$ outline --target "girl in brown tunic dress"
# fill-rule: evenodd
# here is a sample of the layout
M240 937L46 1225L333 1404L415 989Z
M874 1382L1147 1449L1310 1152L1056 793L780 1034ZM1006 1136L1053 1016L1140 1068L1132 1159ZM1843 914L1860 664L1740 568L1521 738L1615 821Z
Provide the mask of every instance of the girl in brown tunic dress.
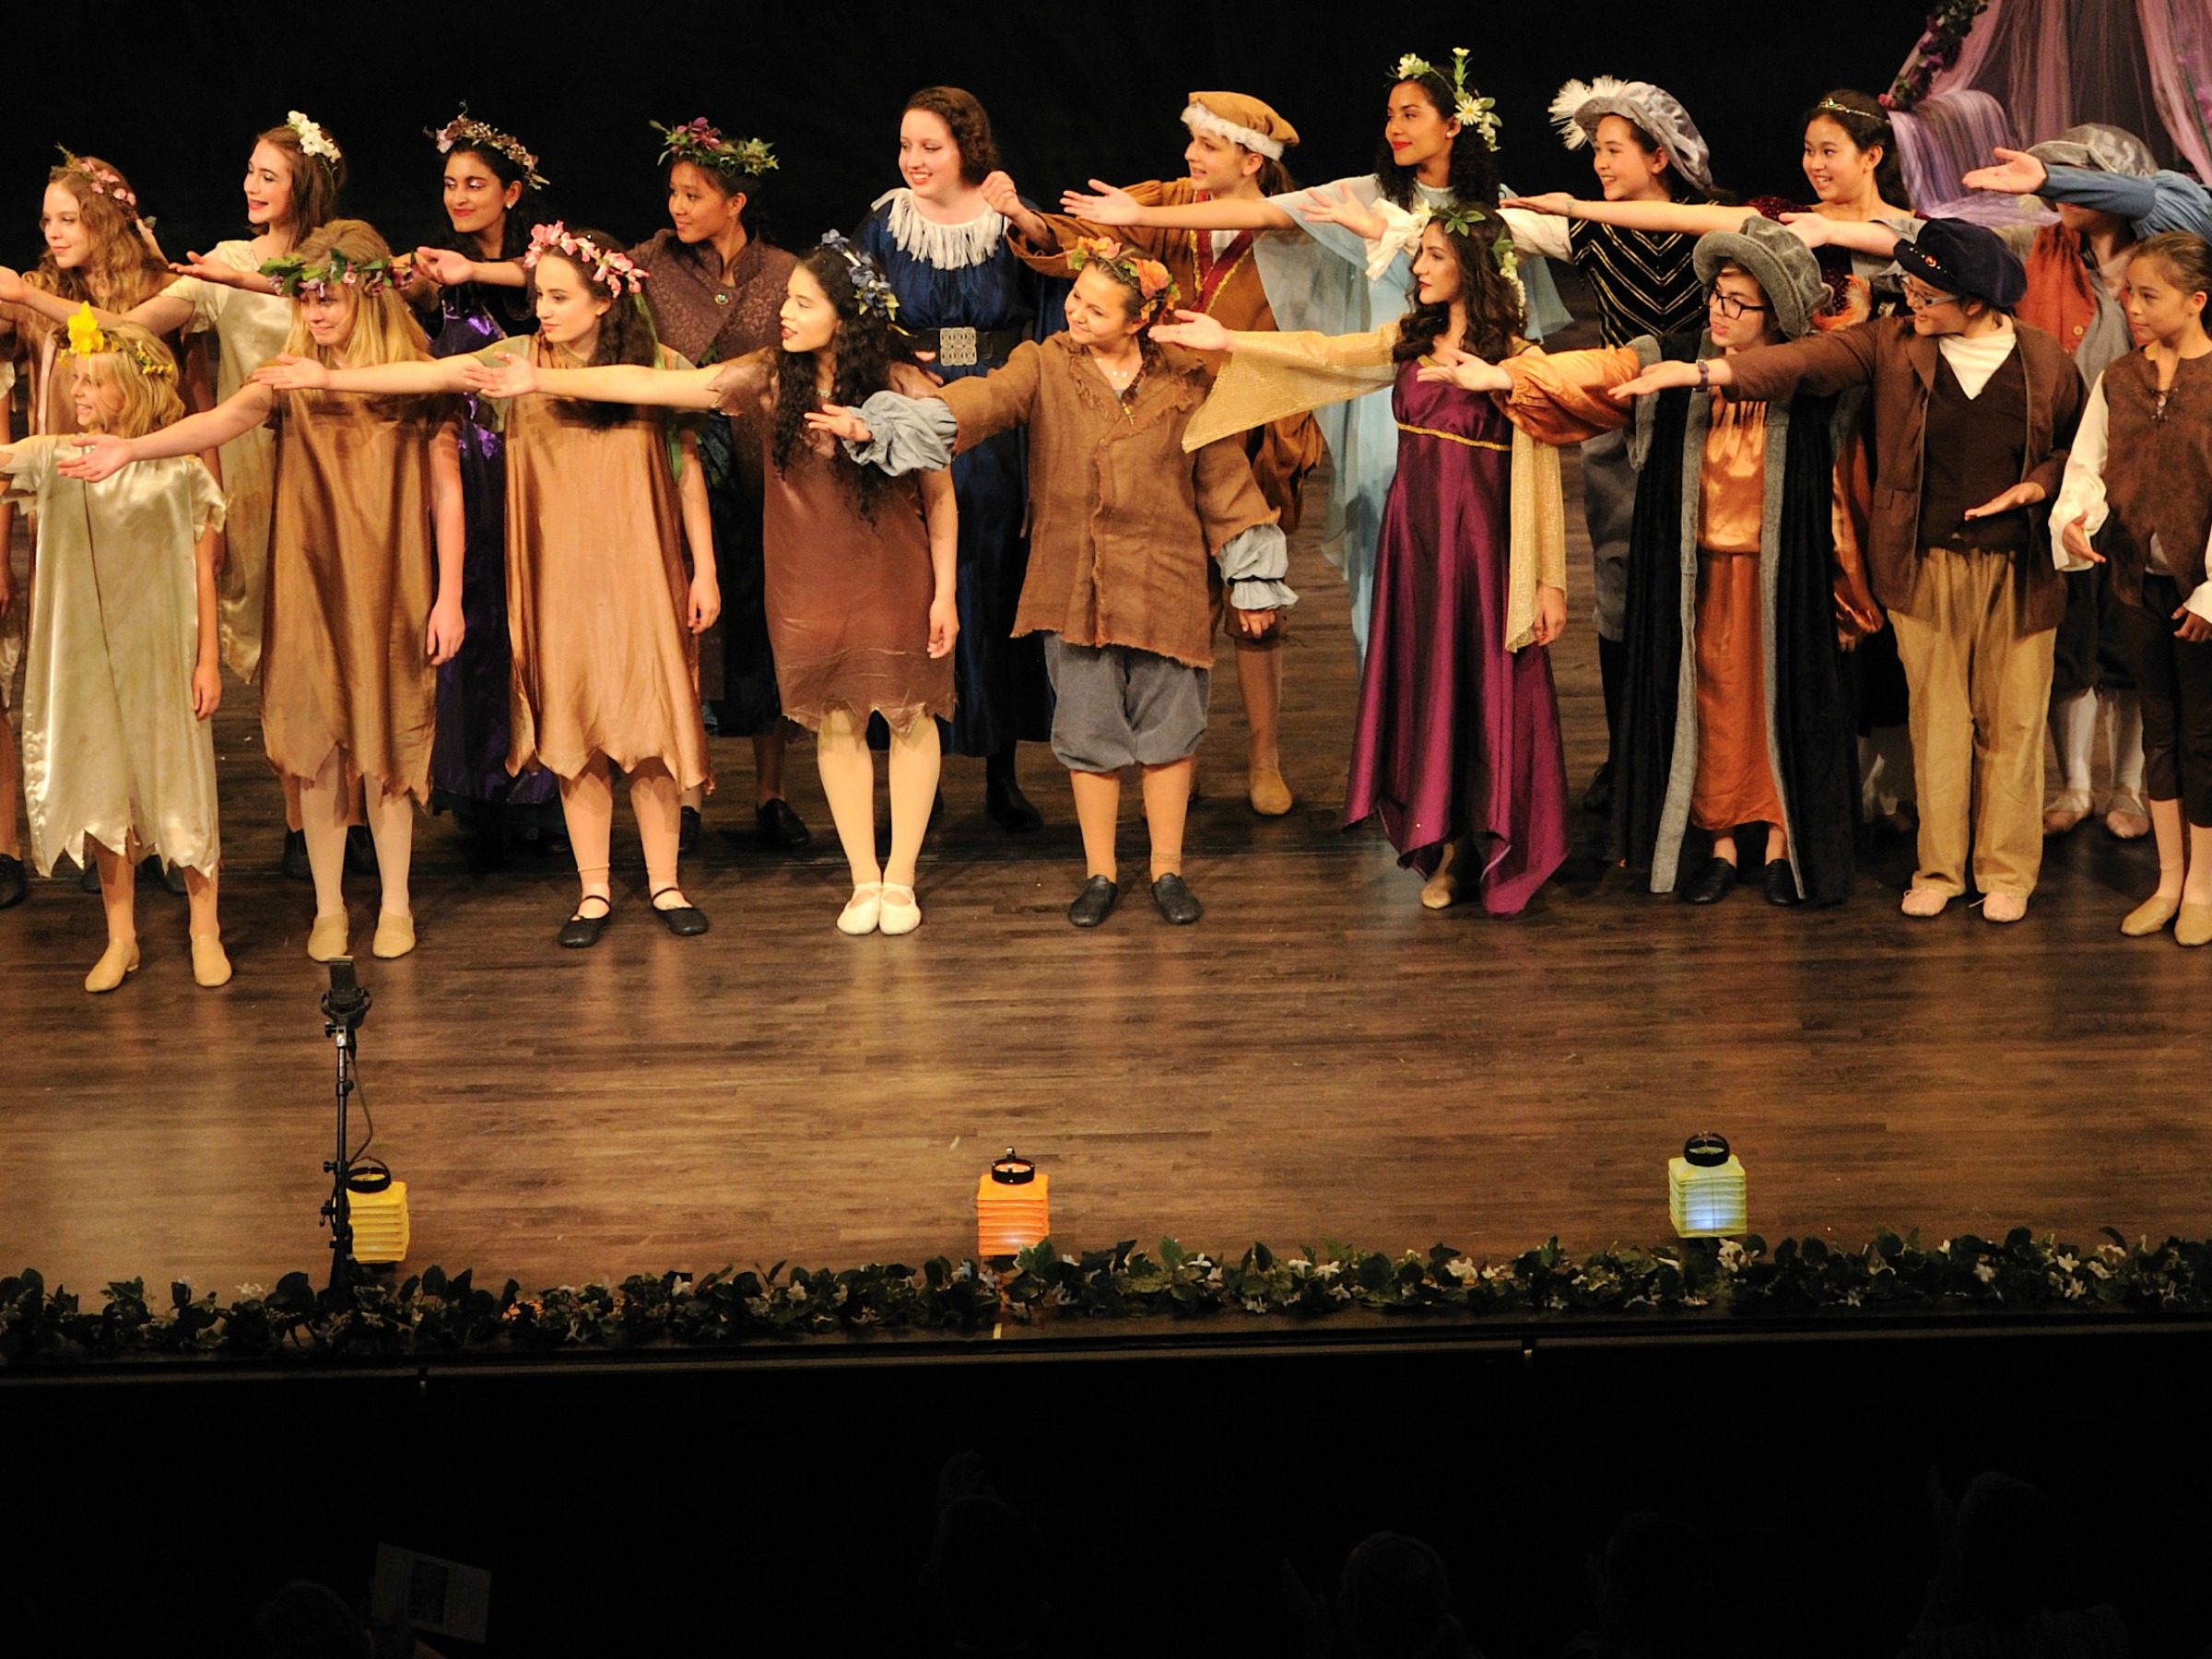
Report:
M653 906L672 933L695 937L709 925L677 886L680 792L709 783L707 744L699 695L696 637L718 613L716 566L706 487L691 434L672 441L658 412L531 398L505 407L507 609L512 651L510 773L537 762L557 776L583 896L558 938L571 948L594 945L611 912L612 770L625 772L643 845ZM577 367L596 362L689 366L658 347L641 296L646 275L604 232L538 225L524 260L541 332L533 339L502 339L475 355L350 371L284 357L259 373L265 384L374 394L464 391L482 366Z
M957 527L950 479L940 470L909 481L870 477L803 424L807 412L889 386L918 394L929 384L917 370L889 361L889 290L871 261L835 237L806 256L790 275L781 324L782 349L754 353L720 367L659 372L633 368L561 370L520 363L471 379L495 397L549 392L562 397L713 408L747 420L763 453L767 613L783 711L818 733L818 764L850 866L854 891L837 924L847 934L911 932L922 920L913 891L914 869L937 784L940 756L936 721L952 713ZM879 712L890 729L891 854L878 864L866 725Z
M416 944L408 889L414 802L427 802L435 714L435 666L452 657L465 632L460 603L463 523L453 404L436 397L342 399L248 383L215 409L135 439L97 436L68 470L94 481L131 462L201 453L267 421L277 427L271 554L262 661L264 738L270 763L300 784L303 821L318 905L307 953L318 962L347 954L348 924L340 887L353 789L364 782L382 884L382 908L372 948L380 959L406 955ZM289 354L335 367L421 359L426 338L389 285L389 248L374 229L359 220L333 219L265 270L295 303Z

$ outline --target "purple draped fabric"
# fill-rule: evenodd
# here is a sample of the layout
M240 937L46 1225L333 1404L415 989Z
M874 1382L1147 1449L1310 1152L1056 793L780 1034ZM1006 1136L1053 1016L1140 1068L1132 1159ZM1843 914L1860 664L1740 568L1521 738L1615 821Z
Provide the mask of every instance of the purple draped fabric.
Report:
M1376 817L1405 864L1433 873L1445 841L1473 833L1482 904L1494 914L1516 914L1563 860L1569 848L1564 759L1548 651L1531 644L1516 653L1504 650L1509 571L1508 509L1512 429L1490 400L1442 383L1422 383L1410 361L1399 367L1394 397L1400 448L1377 550L1370 641L1362 680L1345 813L1347 828Z

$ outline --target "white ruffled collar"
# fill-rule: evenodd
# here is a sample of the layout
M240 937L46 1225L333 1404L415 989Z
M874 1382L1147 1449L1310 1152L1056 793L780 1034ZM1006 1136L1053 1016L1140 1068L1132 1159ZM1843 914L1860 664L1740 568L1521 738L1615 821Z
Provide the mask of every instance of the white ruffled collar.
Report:
M942 269L959 269L989 263L1003 243L1008 229L1007 218L988 207L975 219L958 225L937 223L924 217L915 206L912 188L898 187L878 197L872 206L888 207L888 223L895 244L907 254Z

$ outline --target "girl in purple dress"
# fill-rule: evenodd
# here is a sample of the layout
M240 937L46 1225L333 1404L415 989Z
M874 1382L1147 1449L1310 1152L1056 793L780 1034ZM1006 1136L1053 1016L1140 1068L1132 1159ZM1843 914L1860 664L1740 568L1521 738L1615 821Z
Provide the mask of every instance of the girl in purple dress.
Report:
M1430 216L1413 263L1415 306L1402 320L1366 335L1232 335L1199 313L1179 312L1180 324L1154 335L1197 350L1236 353L1185 442L1200 443L1263 419L1390 385L1400 446L1378 544L1372 612L1345 807L1347 828L1376 818L1406 864L1430 877L1420 896L1427 908L1446 909L1471 889L1492 914L1517 914L1568 853L1564 760L1548 648L1565 626L1564 550L1556 452L1520 435L1490 400L1420 376L1422 362L1439 347L1512 354L1520 347L1521 296L1491 252L1499 229L1491 212L1462 209Z
M505 473L502 435L471 395L460 431L460 458L466 524L462 599L468 632L459 653L439 670L437 730L432 764L432 806L452 808L462 822L491 839L511 809L538 808L554 828L555 778L535 766L512 778L505 764L511 747L509 700L512 653L506 612ZM438 359L472 354L497 340L537 330L520 256L528 249L537 192L547 183L536 171L536 158L514 136L468 116L465 109L431 137L444 156L441 194L451 232L443 246L420 248L396 287L426 321L439 320L429 349Z

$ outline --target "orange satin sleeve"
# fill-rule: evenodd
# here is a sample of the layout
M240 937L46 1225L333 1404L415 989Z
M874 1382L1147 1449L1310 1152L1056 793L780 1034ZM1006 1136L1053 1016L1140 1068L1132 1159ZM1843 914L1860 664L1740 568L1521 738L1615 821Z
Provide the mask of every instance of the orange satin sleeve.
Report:
M1513 378L1511 389L1490 394L1500 408L1514 425L1542 442L1559 446L1572 444L1626 426L1633 410L1608 396L1610 389L1638 377L1643 367L1635 351L1626 347L1551 354L1531 347L1500 365Z

